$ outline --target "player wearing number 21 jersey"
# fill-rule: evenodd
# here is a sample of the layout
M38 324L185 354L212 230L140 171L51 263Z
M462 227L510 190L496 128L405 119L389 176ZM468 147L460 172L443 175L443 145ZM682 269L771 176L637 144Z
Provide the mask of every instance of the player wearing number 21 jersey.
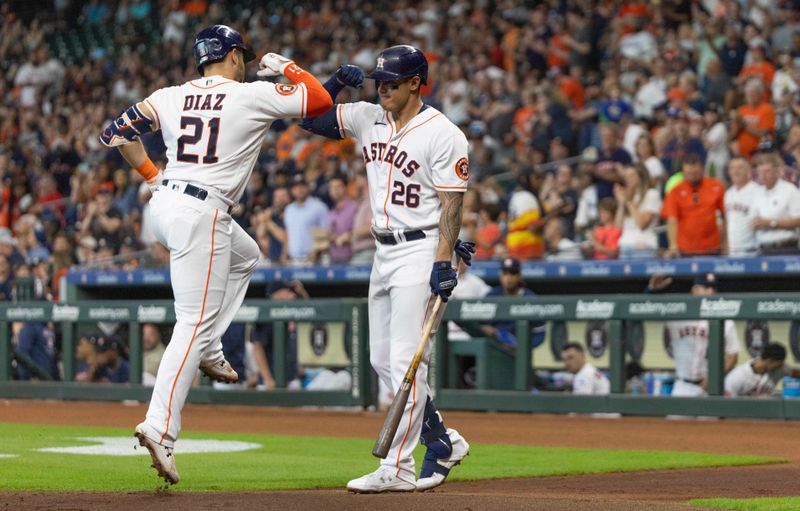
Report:
M199 32L194 47L200 77L179 86L157 90L143 101L131 106L104 130L100 138L108 147L117 147L125 159L144 177L153 192L149 212L155 238L170 251L170 278L175 300L176 326L161 361L145 421L135 427L135 435L150 454L155 470L170 484L180 481L172 452L181 428L181 412L198 368L215 380L231 383L239 378L224 357L220 340L242 303L260 252L256 243L231 217L228 210L240 199L255 164L265 132L273 120L317 115L331 108L332 98L315 78L284 57L269 52L261 59L259 76L286 76L293 84L261 82L243 83L246 63L256 57L244 44L240 34L226 25L215 25ZM169 160L163 172L158 170L145 152L139 136L161 130Z

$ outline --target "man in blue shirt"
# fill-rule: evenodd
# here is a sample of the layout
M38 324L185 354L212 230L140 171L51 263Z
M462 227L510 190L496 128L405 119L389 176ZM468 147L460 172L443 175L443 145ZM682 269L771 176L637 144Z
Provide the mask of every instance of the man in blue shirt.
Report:
M535 294L532 290L524 286L524 281L521 274L521 266L519 261L513 258L507 258L502 261L500 280L500 286L493 287L486 296L534 296ZM502 343L511 347L516 347L517 343L515 321L497 321L487 325L483 325L482 330L487 335L493 337ZM544 341L546 328L544 321L531 322L531 345L535 348Z
M314 261L316 254L313 253L313 230L318 229L326 229L328 222L328 210L322 201L315 197L310 196L310 188L302 175L296 175L290 191L295 200L285 208L284 221L288 239L288 256L292 262L300 264Z
M98 369L94 380L100 382L121 383L129 383L129 364L122 354L123 349L119 341L113 337L99 337L96 345L97 355Z

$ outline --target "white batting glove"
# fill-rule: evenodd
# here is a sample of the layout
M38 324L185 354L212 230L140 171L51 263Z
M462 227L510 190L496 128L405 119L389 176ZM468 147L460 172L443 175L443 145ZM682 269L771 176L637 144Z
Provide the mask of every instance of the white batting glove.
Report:
M155 192L161 185L161 184L164 179L164 175L162 171L159 171L157 175L152 179L146 182L148 187L150 190L151 194Z
M293 63L293 61L281 55L274 53L268 53L264 55L259 63L259 71L257 72L257 76L262 77L272 77L284 74L286 68Z

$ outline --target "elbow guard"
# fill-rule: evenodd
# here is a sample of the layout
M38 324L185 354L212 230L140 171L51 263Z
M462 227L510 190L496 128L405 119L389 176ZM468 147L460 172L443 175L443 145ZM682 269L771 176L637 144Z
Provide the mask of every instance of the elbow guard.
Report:
M308 118L304 118L301 122L300 127L312 133L328 138L336 140L343 139L337 117L337 107L335 106L325 113L316 117Z
M114 147L126 144L134 141L142 135L153 131L153 122L141 112L137 105L133 105L126 110L116 119L104 129L100 136L102 143L108 147Z

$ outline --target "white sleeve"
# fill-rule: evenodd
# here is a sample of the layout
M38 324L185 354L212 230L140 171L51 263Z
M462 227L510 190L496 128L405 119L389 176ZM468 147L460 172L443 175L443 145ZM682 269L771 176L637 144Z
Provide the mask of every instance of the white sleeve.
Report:
M790 204L789 218L800 218L800 191L793 185L791 185L793 189L793 194L789 204Z
M740 396L744 394L742 387L743 380L742 376L743 370L743 365L740 365L733 370L726 376L724 381L725 393L734 396ZM748 365L750 362L747 362Z
M300 118L305 117L307 108L307 90L305 84L274 83L266 81L259 81L246 83L253 95L253 100L256 111L268 119Z
M362 134L369 126L380 122L391 123L387 113L378 105L365 102L358 102L354 103L341 103L336 105L337 121L342 135L346 137L352 137L358 140L363 140Z
M151 119L154 123L152 131L157 131L161 129L161 113L165 112L168 108L169 103L168 98L168 88L163 88L155 91L142 101L142 103L146 104L153 114L154 119Z
M739 354L739 341L738 334L735 327L735 323L731 320L726 320L724 323L724 330L725 354Z
M585 377L581 375L577 375L573 380L572 393L576 395L592 395L592 386L590 381Z
M448 192L466 192L470 175L468 156L468 142L463 133L455 127L440 133L431 140L431 151L432 161L431 168L433 185L437 191Z
M661 199L657 190L653 188L647 189L647 191L641 205L641 209L645 211L651 212L657 215L660 213L661 207Z

